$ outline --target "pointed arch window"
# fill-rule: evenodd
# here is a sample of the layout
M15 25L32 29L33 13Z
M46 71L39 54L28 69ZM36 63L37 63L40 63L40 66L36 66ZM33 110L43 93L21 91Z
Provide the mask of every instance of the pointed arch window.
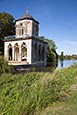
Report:
M34 46L34 51L33 49L34 53L34 60L35 62L38 61L38 53L37 55L38 51L37 53L38 46L37 48L37 43L35 43Z
M22 61L27 61L27 47L24 41L21 46L21 55Z
M23 36L24 32L23 24L21 22L19 29L19 36Z
M38 48L38 60L41 61L41 43Z
M45 55L45 47L43 45L42 50L42 61L44 61Z
M12 46L13 45L9 44L8 49L8 60L12 60Z

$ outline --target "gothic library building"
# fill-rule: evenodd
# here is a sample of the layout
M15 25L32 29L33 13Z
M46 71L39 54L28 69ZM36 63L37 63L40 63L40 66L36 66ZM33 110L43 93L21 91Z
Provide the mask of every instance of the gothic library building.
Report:
M16 65L21 65L25 64L24 65L28 64L39 65L46 65L46 42L40 39L38 35L39 31L39 22L32 17L27 11L26 14L20 18L21 19L16 20L16 35L10 36L5 37L4 44L4 55L9 64Z

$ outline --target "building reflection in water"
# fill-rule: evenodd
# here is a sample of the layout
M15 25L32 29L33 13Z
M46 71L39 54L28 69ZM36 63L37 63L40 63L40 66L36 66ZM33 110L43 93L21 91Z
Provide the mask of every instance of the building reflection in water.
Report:
M61 67L63 67L63 60L60 60Z

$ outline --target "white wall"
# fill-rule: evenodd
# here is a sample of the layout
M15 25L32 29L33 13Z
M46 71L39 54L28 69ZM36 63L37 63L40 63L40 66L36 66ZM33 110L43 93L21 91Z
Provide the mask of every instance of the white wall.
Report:
M20 25L22 22L24 29L24 35L23 36L27 35L26 34L30 36L32 36L32 20L23 19L25 20L20 20L16 22L16 37L19 37L19 31Z
M12 46L12 48L13 52L12 50L13 54L12 52L13 58L14 61L14 45L17 43L19 47L19 59L17 60L21 61L21 46L23 42L25 42L27 46L27 61L30 65L31 63L31 48L32 40L31 39L23 40L24 39L20 40L10 41L6 42L8 41L4 42L4 55L7 60L8 60L8 47L10 43Z

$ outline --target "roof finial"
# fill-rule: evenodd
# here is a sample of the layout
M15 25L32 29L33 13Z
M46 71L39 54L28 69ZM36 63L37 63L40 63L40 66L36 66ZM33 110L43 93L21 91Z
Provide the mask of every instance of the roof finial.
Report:
M29 11L27 7L26 12L26 14L29 14Z

